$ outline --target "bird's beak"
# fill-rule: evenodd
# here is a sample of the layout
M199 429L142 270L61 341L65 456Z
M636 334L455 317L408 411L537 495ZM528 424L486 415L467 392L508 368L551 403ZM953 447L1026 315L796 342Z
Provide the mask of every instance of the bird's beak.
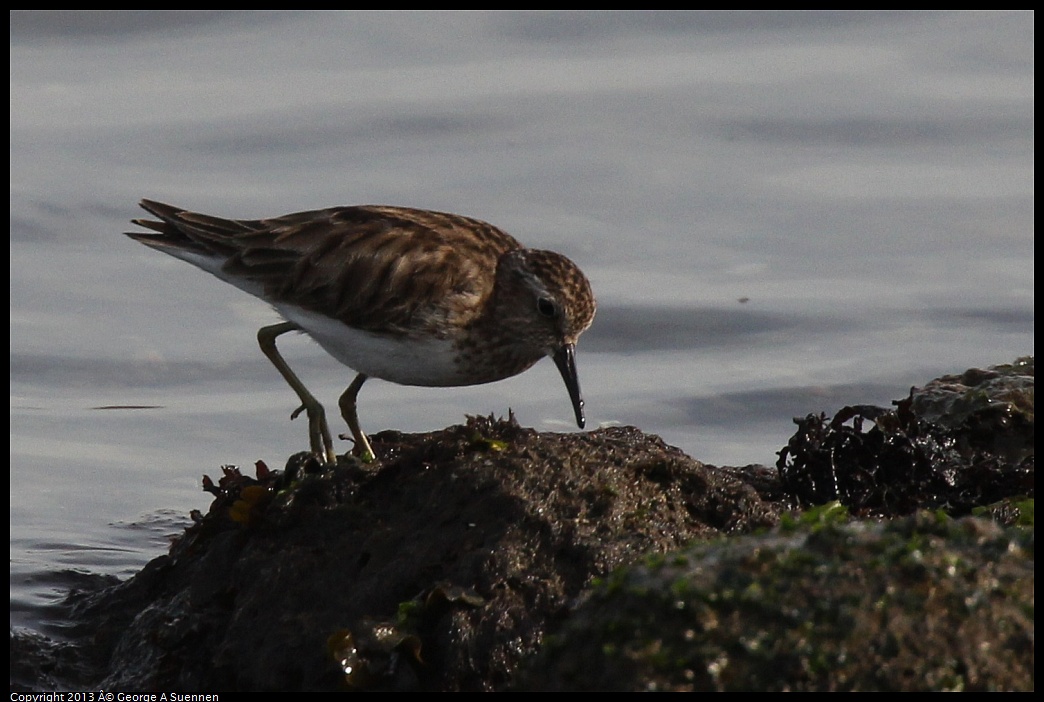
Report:
M585 427L584 405L579 384L575 361L575 344L567 343L553 353L552 357L562 376L568 391L574 410L577 423L580 428Z

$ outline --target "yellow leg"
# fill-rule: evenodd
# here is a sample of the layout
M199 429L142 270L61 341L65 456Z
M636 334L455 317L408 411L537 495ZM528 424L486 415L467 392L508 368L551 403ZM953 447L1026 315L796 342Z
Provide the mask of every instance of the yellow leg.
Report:
M357 396L362 386L367 379L365 374L359 373L341 396L339 400L339 406L343 417L349 427L362 461L369 462L375 459L375 455L369 442L359 424L357 413Z
M295 323L285 322L261 328L258 332L258 341L261 349L301 400L302 406L293 413L291 419L295 418L304 410L307 414L309 425L310 450L319 458L329 464L336 464L337 459L333 449L333 444L325 416L325 410L315 397L308 391L277 350L275 342L277 337L289 331L301 330Z

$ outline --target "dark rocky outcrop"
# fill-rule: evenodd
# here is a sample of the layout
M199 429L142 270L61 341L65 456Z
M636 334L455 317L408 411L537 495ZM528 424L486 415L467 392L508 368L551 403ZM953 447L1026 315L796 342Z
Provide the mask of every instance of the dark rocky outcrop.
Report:
M541 434L508 420L481 418L431 434L378 433L371 438L380 460L367 466L349 458L330 469L301 454L278 472L259 464L252 477L228 467L217 484L206 480L215 502L171 548L128 582L73 593L67 605L73 643L54 644L23 633L12 634L12 688L41 689L55 682L104 690L210 692L239 690L772 689L1033 689L1033 447L1032 358L1013 364L938 380L889 409L856 407L803 419L775 468L707 466L631 426L577 434Z

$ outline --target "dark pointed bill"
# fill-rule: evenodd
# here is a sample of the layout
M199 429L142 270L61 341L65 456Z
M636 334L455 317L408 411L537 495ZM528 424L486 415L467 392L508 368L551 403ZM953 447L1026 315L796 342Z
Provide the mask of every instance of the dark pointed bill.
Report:
M581 393L575 362L575 344L566 344L556 351L552 357L562 376L568 391L574 410L578 426L582 429L585 425L585 420L583 408L584 404Z

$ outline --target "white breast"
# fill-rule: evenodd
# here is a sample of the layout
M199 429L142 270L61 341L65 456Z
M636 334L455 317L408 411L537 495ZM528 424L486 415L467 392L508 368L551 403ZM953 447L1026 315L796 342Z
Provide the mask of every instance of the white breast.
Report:
M456 354L450 340L397 339L390 336L354 329L328 317L291 305L281 304L274 306L285 318L297 324L322 346L325 351L345 365L369 376L405 385L428 386L453 386L467 384L456 361Z

